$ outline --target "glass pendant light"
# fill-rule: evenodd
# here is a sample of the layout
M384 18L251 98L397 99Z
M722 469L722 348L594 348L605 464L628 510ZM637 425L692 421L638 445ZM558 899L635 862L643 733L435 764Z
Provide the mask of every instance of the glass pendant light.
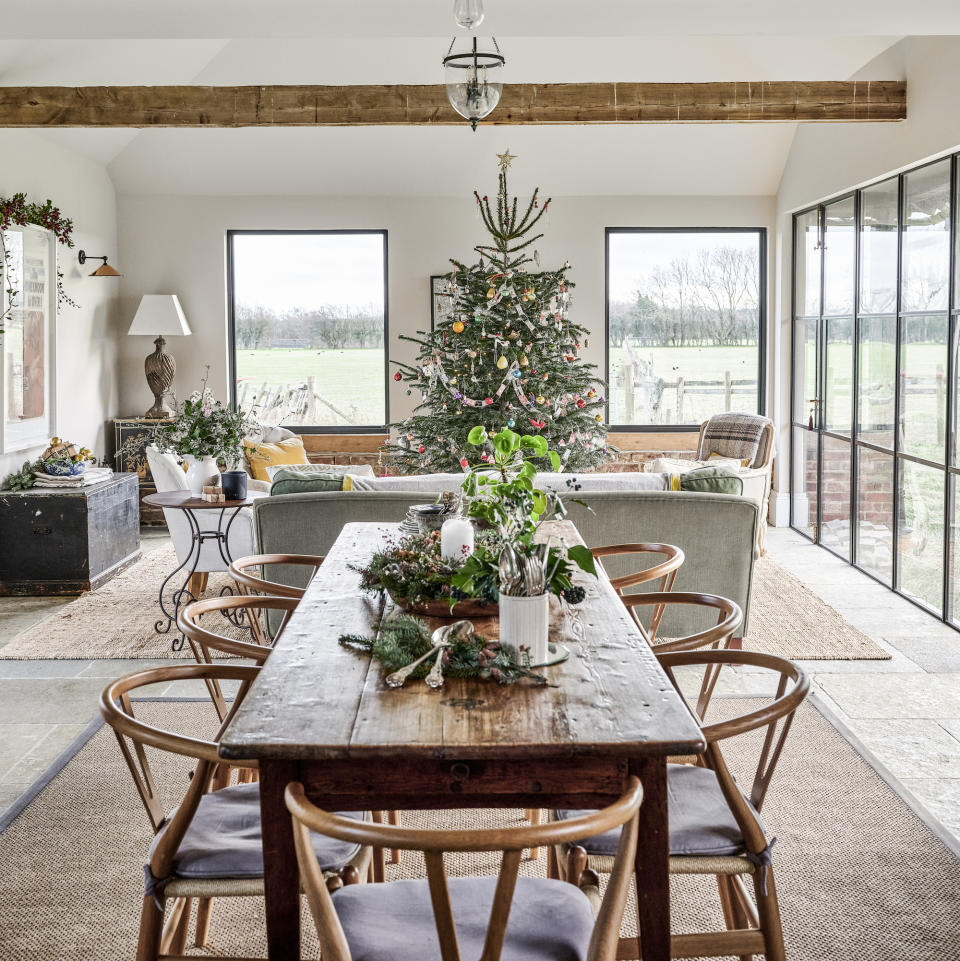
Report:
M469 30L478 27L484 18L483 0L454 0L454 15L458 26Z
M478 121L488 116L499 103L503 89L502 70L505 62L495 38L491 38L492 49L481 50L477 37L470 37L460 41L454 37L443 61L447 96L454 109L471 123L471 127L475 130Z

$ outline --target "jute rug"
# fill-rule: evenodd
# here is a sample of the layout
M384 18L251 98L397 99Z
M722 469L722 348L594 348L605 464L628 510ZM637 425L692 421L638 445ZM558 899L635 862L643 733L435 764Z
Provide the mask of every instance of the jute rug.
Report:
M161 582L177 564L172 545L155 550L101 588L80 597L0 647L0 659L82 659L192 657L189 649L178 654L170 650L171 635L157 635L153 627L160 614L157 595ZM796 659L889 659L890 654L853 626L773 560L765 556L757 562L749 634L745 642L750 648ZM212 574L205 595L215 595L232 582L226 574ZM225 619L216 630L222 633L231 632ZM170 589L180 588L181 578Z
M765 805L765 818L778 840L774 856L788 956L792 961L944 961L957 957L957 932L960 928L960 863L809 703L801 708ZM103 727L0 836L0 961L72 961L77 958L127 961L134 956L145 858L150 839L147 819L111 732ZM262 902L257 899L220 899L214 906L210 948L200 956L231 954L265 956ZM713 879L678 878L673 889L673 928L684 932L722 923ZM136 711L144 719L201 735L212 730L212 711L206 703L139 704ZM443 814L405 813L405 823L466 827L520 824L522 811L462 811ZM187 768L181 760L150 753L158 760L159 783L172 805L185 789ZM496 867L490 855L449 862L451 874L491 873ZM744 772L749 759L755 765L758 740L747 744L731 743L726 754L732 766ZM391 877L422 876L418 857L405 855L402 865L390 868ZM717 701L719 717L757 708L759 701ZM305 919L304 958L316 959L318 953L309 921ZM545 873L544 856L523 862L524 874ZM622 933L635 930L629 908Z

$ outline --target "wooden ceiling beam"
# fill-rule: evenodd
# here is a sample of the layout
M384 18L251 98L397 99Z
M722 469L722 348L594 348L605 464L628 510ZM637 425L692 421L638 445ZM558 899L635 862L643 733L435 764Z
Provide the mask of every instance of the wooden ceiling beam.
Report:
M0 87L0 127L209 127L395 125L457 125L466 123L450 108L443 85L267 86L164 86ZM901 81L842 81L808 82L764 81L760 82L505 84L501 103L485 124L760 123L770 122L856 122L899 121L906 118L906 84Z

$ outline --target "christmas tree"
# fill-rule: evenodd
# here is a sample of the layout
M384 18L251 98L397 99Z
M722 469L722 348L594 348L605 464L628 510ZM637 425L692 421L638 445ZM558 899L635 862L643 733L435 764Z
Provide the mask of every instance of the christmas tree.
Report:
M508 151L498 155L500 168L495 209L486 197L474 192L479 211L492 242L475 246L479 261L471 267L451 258L454 269L448 279L453 308L434 330L401 337L419 345L416 364L395 363L394 380L407 382L408 394L418 390L422 398L413 416L391 427L398 431L398 441L381 449L401 472L459 471L467 466L467 435L475 425L483 425L491 436L506 427L520 434L540 434L560 453L565 470L582 470L600 463L607 455L603 389L595 365L583 362L578 354L587 344L588 330L566 319L573 283L567 279L568 263L556 271L540 270L537 251L532 259L525 254L544 233L535 232L551 201L540 204L537 187L521 216L517 198L509 198L507 172L513 157Z

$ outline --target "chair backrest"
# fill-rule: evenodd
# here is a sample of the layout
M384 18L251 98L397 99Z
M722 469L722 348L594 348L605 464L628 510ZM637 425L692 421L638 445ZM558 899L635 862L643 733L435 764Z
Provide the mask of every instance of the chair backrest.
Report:
M248 658L258 666L265 662L288 619L299 603L296 598L244 595L216 596L202 599L181 607L177 614L177 625L191 646L198 661L210 663L212 650L234 657ZM210 628L211 624L227 623L227 620L213 615L227 615L231 623L239 622L250 628L251 640L242 640L220 634ZM226 718L228 711L227 703L219 684L214 678L206 684L219 717ZM278 612L276 632L270 635L264 622L269 612ZM211 616L201 623L204 614Z
M418 850L424 854L442 961L460 961L443 856L445 852L503 851L486 937L482 961L498 961L501 954L523 849L574 842L621 827L619 846L596 921L586 961L612 961L616 956L620 925L633 871L633 862L637 841L637 811L642 799L642 787L637 779L632 777L627 792L611 806L580 817L538 825L506 829L484 829L472 831L426 830L356 821L323 811L307 800L302 784L294 782L286 787L286 804L293 818L295 842L301 877L315 922L324 961L352 961L349 948L310 842L311 829L330 837L383 849Z
M600 560L605 557L625 557L631 555L664 555L664 560L639 571L612 578L610 583L621 597L626 589L660 579L659 591L671 591L678 572L686 557L681 549L672 545L655 543L633 543L590 548L594 558Z
M149 445L144 449L157 492L164 492L182 490L187 490L188 486L185 473L174 454L160 451L153 445Z
M278 565L290 565L299 569L299 576L307 575L307 585L321 565L324 558L318 555L288 554L258 554L244 557L231 562L228 568L242 593L256 593L300 599L303 595L306 588L269 580L253 572L257 570L262 575L265 567L274 567ZM283 576L282 570L277 576Z
M163 826L166 810L157 790L157 782L145 749L149 747L195 760L196 764L185 799L180 803L151 859L151 870L156 878L168 877L173 858L203 794L212 787L226 786L232 767L257 768L257 761L221 761L218 754L218 742L233 713L259 669L255 667L224 665L188 665L165 666L137 671L114 680L102 692L99 703L100 714L112 728L155 833ZM233 708L221 722L213 738L208 740L181 734L148 723L135 716L131 692L149 685L190 679L240 681L240 689ZM170 703L171 714L177 707L174 701Z
M773 423L769 418L755 414L730 412L714 415L701 425L698 446L698 459L705 460L712 453L737 459L751 457L750 468L767 467L772 461L775 437Z
M739 605L727 598L707 593L662 591L622 595L622 601L631 613L645 638L657 654L666 652L727 646L742 622L743 616ZM684 605L695 606L706 611L716 611L716 624L685 636L662 641L657 640L658 629L665 609L672 605ZM639 608L652 608L649 625L645 625L639 615Z
M680 688L674 672L677 667L701 666L705 668L704 682L701 686L701 701L696 710L707 745L703 758L707 766L714 770L729 806L742 831L748 850L759 855L767 844L762 826L753 811L761 809L797 710L809 692L809 677L799 666L785 658L753 651L712 650L708 651L684 651L662 654L659 659L678 692ZM760 708L728 719L708 724L704 723L711 697L723 668L743 666L765 669L780 676L773 699ZM757 764L753 774L747 801L725 761L720 746L722 741L758 730L765 729Z

